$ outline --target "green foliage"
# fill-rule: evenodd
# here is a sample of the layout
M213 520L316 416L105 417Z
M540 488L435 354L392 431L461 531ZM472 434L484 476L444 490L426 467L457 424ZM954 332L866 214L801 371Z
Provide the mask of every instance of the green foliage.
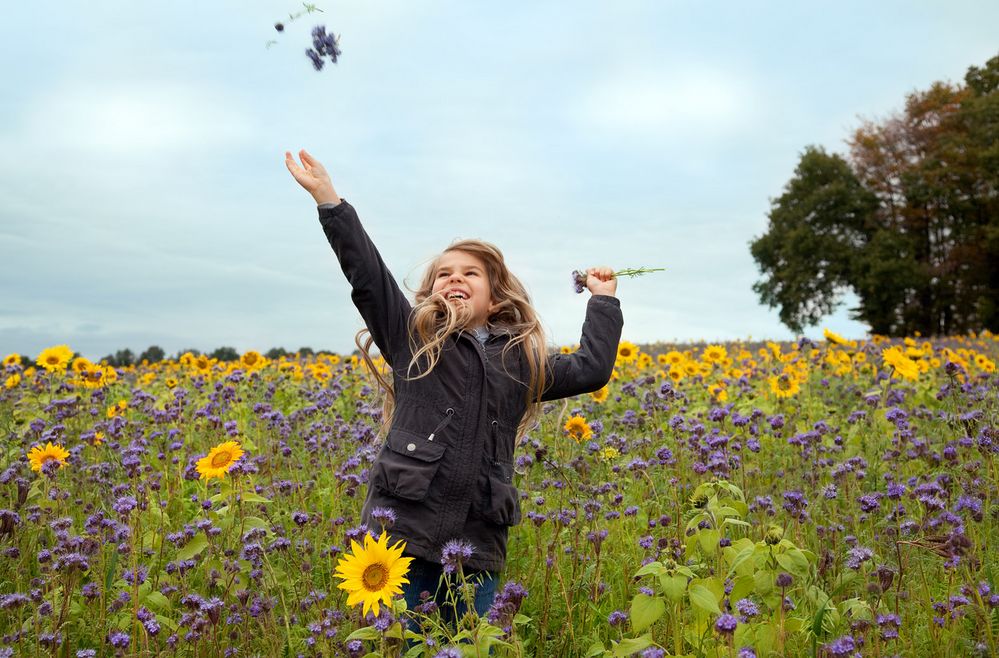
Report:
M868 240L863 230L870 222L876 203L874 195L864 189L843 158L837 155L828 155L822 148L808 147L801 157L793 179L787 184L784 194L771 204L769 232L751 243L751 253L767 279L754 284L754 289L770 307L780 307L780 321L798 333L806 326L815 324L837 307L841 295L850 285L855 256Z
M837 309L845 292L853 290L861 302L852 311L854 318L869 324L873 333L888 335L940 335L999 328L999 108L999 56L979 68L971 67L961 88L939 83L907 97L904 113L879 123L866 122L852 137L850 162L815 147L807 147L782 195L772 202L767 232L751 242L750 251L764 277L753 286L762 302L779 309L781 321L797 333Z
M165 358L165 353L163 349L156 345L152 345L143 352L141 354L138 358L138 362L140 363L144 360L150 363L155 363L161 361Z
M219 361L228 362L240 360L240 354L236 349L230 346L223 346L216 349L209 354L210 358L218 359Z

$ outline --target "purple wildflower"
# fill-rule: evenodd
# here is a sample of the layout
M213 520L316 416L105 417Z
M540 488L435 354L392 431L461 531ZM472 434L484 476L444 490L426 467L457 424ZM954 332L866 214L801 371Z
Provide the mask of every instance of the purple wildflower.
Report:
M376 507L371 510L370 514L371 518L379 523L385 529L391 528L397 520L397 515L393 509L384 507Z
M613 627L618 626L623 624L628 620L628 616L625 612L618 610L614 610L608 617L608 623Z
M120 631L114 631L109 634L107 639L109 644L116 648L127 648L130 644L130 637L128 633Z
M716 621L715 628L718 632L724 635L728 635L732 633L736 630L738 623L738 619L734 616L728 613L723 613Z
M849 635L845 635L825 645L825 649L833 656L847 656L856 649L856 644L854 638Z
M474 552L474 545L462 540L454 539L447 542L442 549L441 557L444 573L453 573L459 570L462 564L466 563L472 556Z

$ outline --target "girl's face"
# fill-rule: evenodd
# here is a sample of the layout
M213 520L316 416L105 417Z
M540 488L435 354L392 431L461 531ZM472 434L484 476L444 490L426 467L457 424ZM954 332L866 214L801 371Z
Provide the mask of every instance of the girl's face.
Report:
M485 325L494 302L485 264L479 257L465 251L451 250L443 253L438 259L432 287L433 294L442 294L447 302L468 308L471 313L468 326L475 327Z

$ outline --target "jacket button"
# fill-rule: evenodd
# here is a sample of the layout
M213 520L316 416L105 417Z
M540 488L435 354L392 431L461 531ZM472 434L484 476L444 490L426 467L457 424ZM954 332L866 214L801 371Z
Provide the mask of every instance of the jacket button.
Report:
M406 447L407 451L414 452L417 446L413 443L409 443Z

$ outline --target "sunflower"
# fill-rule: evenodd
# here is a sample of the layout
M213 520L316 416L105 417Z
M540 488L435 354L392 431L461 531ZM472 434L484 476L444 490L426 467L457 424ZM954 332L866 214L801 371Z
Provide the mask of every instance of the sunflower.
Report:
M85 357L80 356L72 360L71 368L74 372L78 374L84 371L88 367L93 365L91 361Z
M2 362L2 366L21 365L21 356L16 353L13 353L6 355Z
M240 359L240 364L248 370L254 370L262 368L266 365L266 360L258 351L250 350L243 354Z
M174 389L178 384L178 380L173 377L167 377L164 382L168 389Z
M628 341L623 341L619 343L617 354L617 360L623 363L629 363L634 361L637 359L639 352L639 348L634 344Z
M47 463L54 460L58 462L61 468L69 454L61 445L55 445L49 442L44 446L38 445L32 448L28 453L28 458L33 471L40 472L43 466Z
M918 365L911 359L904 355L899 347L893 346L882 350L883 365L890 366L894 369L894 374L906 379L914 381L918 379L920 372Z
M982 354L979 354L975 356L974 360L977 367L984 372L989 373L995 372L995 363Z
M384 531L376 541L370 534L365 534L363 548L357 542L352 540L352 551L339 559L334 575L343 580L337 587L348 592L347 605L351 606L361 603L364 616L370 611L376 616L380 614L380 602L389 607L393 597L402 593L402 585L410 582L406 577L412 557L401 557L406 544L401 540L389 548L387 535Z
M196 466L201 478L206 480L216 477L221 479L244 454L240 444L235 441L227 441L212 448L206 456L198 460Z
M725 402L728 398L728 394L724 384L720 383L709 386L709 392L714 399L719 402Z
M96 388L101 386L103 382L105 374L104 367L88 362L81 365L77 372L80 382L85 386L91 388ZM77 362L81 360L79 359L73 363L74 371L77 367Z
M576 441L577 443L583 440L588 439L592 436L592 429L583 416L572 416L565 424L563 429L567 433L569 437Z
M61 345L48 348L41 352L36 361L37 365L41 366L50 372L57 371L63 371L70 362L73 356L72 350L66 345Z
M212 360L205 355L195 356L191 363L191 364L200 374L209 374L212 366Z
M847 341L841 336L824 327L823 332L824 337L828 342L839 345L846 345Z
M116 382L118 378L117 370L113 367L109 366L104 366L102 379L101 381L102 385L107 385Z
M797 378L786 371L781 374L769 378L770 390L779 398L790 398L797 394L800 390L800 385Z
M107 418L113 418L117 416L121 416L125 411L128 407L128 401L123 399L119 401L115 404L108 407L106 412Z
M602 403L608 399L609 393L609 387L606 385L596 391L591 392L591 396L597 403Z
M14 388L16 386L20 383L22 378L20 374L14 373L5 379L4 383L4 387L8 389Z
M671 380L675 383L679 383L684 377L684 372L679 368L675 367L671 367L668 374Z
M671 350L664 355L666 362L672 365L681 365L687 358L680 352L676 350Z
M720 363L729 357L728 356L726 348L722 346L712 344L705 348L702 354L702 359L708 363Z
M642 369L648 368L653 362L651 356L646 353L639 353L637 361L638 366Z
M570 354L574 352L575 348L572 346L561 346L560 349L560 353L563 354Z

